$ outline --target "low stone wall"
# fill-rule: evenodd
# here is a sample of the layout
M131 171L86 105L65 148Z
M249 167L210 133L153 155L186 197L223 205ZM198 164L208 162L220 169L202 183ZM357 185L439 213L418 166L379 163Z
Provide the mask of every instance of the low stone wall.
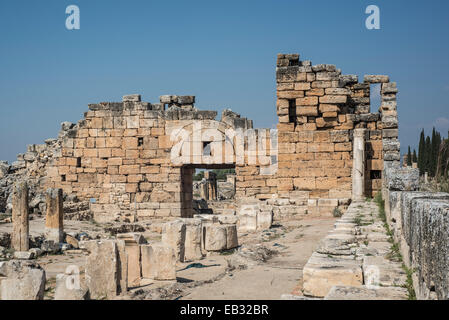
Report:
M433 193L416 191L419 187L419 176L418 169L406 168L392 168L386 171L386 179L383 191L385 202L386 217L394 236L395 241L399 244L404 263L413 271L413 284L418 299L449 299L449 193Z

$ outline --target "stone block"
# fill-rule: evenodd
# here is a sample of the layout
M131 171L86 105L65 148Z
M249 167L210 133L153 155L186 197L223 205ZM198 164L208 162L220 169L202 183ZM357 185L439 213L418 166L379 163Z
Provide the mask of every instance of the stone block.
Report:
M154 244L146 245L139 246L141 247L142 263L142 274L143 278L147 279L162 280L176 280L176 260L177 260L174 249L172 247L159 243Z
M0 300L43 300L46 280L45 271L35 262L15 260L11 260L6 262L0 262L0 277L5 277L7 278L0 281Z
M232 249L238 247L238 239L237 226L235 225L225 225L226 231L226 249Z
M238 215L239 219L239 223L238 228L240 232L252 232L257 230L257 216L260 210L259 206L257 205L243 205L239 208Z
M393 167L389 168L387 167L385 170L385 176L387 188L390 190L403 191L413 191L419 189L419 170L411 168L397 168Z
M257 229L260 230L266 230L271 228L273 220L273 212L271 211L259 211L257 215Z
M225 225L213 224L205 225L204 224L203 228L204 250L209 251L221 251L227 249L227 229Z
M122 101L125 102L140 102L141 100L141 96L138 94L133 94L131 95L127 95L123 96Z
M120 279L118 253L116 242L112 240L103 240L97 241L85 241L82 246L86 248L89 253L86 262L85 271L86 285L88 288L92 299L110 299L115 297L120 291Z
M308 296L319 297L324 297L328 294L332 287L337 285L356 286L361 286L363 283L363 275L361 266L361 262L356 260L331 257L322 254L314 253L305 266L303 270L303 286L304 294Z
M364 78L364 82L367 83L388 83L389 81L389 76L385 75L365 75Z
M407 289L398 287L380 287L375 289L371 288L364 287L342 286L333 286L324 299L325 300L391 300L408 300L408 293Z
M84 287L79 283L79 279L75 280L78 275L64 274L58 274L56 278L56 286L55 291L54 300L86 300L89 298L89 294L88 289Z
M198 220L200 223L190 224L186 224L185 247L185 254L184 261L193 261L198 260L202 258L201 243L201 235L202 227L201 220L197 219L191 219L194 220Z
M186 224L181 221L173 221L165 224L162 236L162 243L171 247L174 249L176 257L178 261L183 262L185 255L185 248L186 228Z

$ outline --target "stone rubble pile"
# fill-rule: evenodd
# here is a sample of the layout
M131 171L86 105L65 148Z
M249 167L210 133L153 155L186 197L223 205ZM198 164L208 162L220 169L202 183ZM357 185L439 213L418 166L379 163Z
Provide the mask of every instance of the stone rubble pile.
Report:
M45 214L46 208L45 192L48 181L48 170L53 164L54 160L62 156L61 149L64 141L71 135L71 131L77 128L79 124L75 124L68 122L63 122L57 139L47 139L44 144L38 144L28 145L26 153L17 155L17 160L10 165L5 161L0 161L0 213L5 212L10 213L12 210L12 198L13 188L15 184L22 181L27 182L29 189L29 203L30 213L39 214ZM65 201L64 205L68 207L72 207L72 210L67 210L68 213L73 212L77 212L76 217L87 220L86 216L90 216L90 212L85 204L80 204L75 195L70 195L64 194Z

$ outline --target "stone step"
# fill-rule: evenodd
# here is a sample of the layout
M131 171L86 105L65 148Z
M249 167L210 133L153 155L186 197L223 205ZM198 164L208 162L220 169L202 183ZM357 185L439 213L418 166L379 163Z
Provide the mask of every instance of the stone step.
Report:
M368 288L365 286L358 287L350 286L334 286L325 297L324 300L404 300L408 299L408 293L406 289L398 287L390 287Z

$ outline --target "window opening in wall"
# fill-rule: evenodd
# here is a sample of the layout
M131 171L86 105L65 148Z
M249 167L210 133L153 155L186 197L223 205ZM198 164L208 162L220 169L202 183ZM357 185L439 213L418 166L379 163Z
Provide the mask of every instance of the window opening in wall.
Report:
M143 137L139 137L138 140L138 144L139 148L141 146L143 146L144 141Z
M377 113L379 108L381 104L381 84L371 84L370 87L370 108L369 112L372 113Z
M203 142L203 156L212 156L211 151L211 142Z
M289 102L288 116L289 114L289 122L291 123L295 123L296 121L296 100L292 99L287 101Z

